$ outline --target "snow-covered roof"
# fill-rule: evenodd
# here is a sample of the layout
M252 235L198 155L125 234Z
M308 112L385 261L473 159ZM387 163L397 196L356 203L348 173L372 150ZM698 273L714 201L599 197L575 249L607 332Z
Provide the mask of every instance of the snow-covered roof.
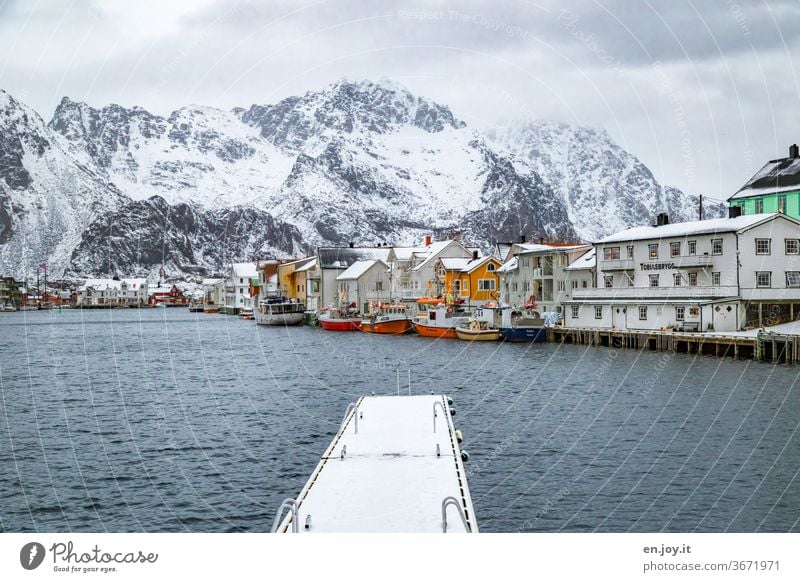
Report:
M589 270L595 268L596 264L596 250L593 246L591 249L582 255L567 267L565 267L565 270L573 271L582 270Z
M202 280L201 285L204 287L208 287L217 286L224 283L225 280L221 278L207 278Z
M454 240L446 240L442 241L432 242L431 244L424 248L423 253L420 258L425 257L423 261L411 269L415 271L420 270L438 258L438 254L444 251L452 244L458 245L464 248L461 244Z
M441 258L440 261L445 270L460 270L464 268L472 259L470 258Z
M754 174L729 200L739 199L771 193L785 192L789 191L800 190L800 158L784 158L770 161Z
M598 243L623 242L638 240L673 238L694 235L736 232L747 229L760 223L774 219L779 216L788 217L777 213L744 215L733 218L724 218L668 224L661 226L645 226L635 227L618 232L598 241Z
M515 256L499 267L497 270L498 273L505 273L513 271L518 268L518 258Z
M306 261L302 266L296 268L294 272L303 272L314 269L318 263L317 257L309 257Z
M500 262L493 255L488 255L475 259L468 259L468 263L462 267L461 271L467 273L474 270L484 264L492 260L498 263Z
M147 278L128 278L121 280L129 287L133 289L139 289L147 286Z
M502 243L498 242L496 245L497 254L501 261L505 261L514 243Z
M86 280L83 285L79 287L79 290L84 290L89 287L95 290L120 289L121 287L122 281L117 279L104 279L92 278Z
M359 278L371 268L375 265L378 264L382 265L384 269L388 269L388 267L383 261L372 259L370 260L358 261L349 267L343 272L337 276L337 280L355 280Z
M247 262L243 263L231 263L231 272L233 277L251 278L258 276L258 272L257 268L255 264L251 262Z
M567 252L582 248L588 248L588 245L579 244L573 245L559 245L549 244L527 243L519 243L515 244L518 250L518 254L543 254L557 252Z
M405 261L409 261L413 258L416 253L425 253L425 247L394 247L392 249L397 260Z

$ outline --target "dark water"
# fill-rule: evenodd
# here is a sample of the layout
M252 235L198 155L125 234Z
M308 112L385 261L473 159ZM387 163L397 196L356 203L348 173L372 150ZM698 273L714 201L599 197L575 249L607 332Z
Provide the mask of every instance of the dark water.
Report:
M396 392L395 371L411 369L414 392L446 392L453 396L470 459L469 482L482 531L800 531L800 389L797 385L800 368L700 357L573 346L477 344L448 340L333 333L309 328L271 329L230 317L169 310L0 313L0 531L268 531L279 501L299 491L335 432L348 402L363 394Z

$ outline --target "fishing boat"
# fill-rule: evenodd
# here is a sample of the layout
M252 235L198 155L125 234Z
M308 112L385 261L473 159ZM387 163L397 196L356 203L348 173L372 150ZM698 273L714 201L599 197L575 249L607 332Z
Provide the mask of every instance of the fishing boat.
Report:
M16 307L11 303L7 303L1 307L0 311L9 312L13 312L17 311Z
M411 330L411 323L407 315L406 307L403 305L380 305L371 313L369 317L361 320L361 330L368 333L389 334L403 334Z
M204 306L202 303L193 301L189 304L188 308L189 312L197 313L201 312L204 312Z
M262 325L280 326L297 325L303 322L305 313L305 309L303 304L285 297L274 297L268 299L260 300L258 308L255 313L256 323Z
M210 314L215 314L219 313L220 309L218 305L212 304L205 304L203 308L203 313Z
M432 300L424 298L417 302L420 311L414 318L411 323L415 331L421 336L453 339L457 339L456 327L467 324L471 314L463 309L460 304L447 304L440 300Z
M499 329L491 328L486 320L473 320L468 321L467 326L460 326L455 328L456 333L458 338L462 340L475 341L495 341L500 340L502 336Z
M503 316L503 320L499 329L503 337L506 341L517 342L531 342L538 343L547 341L547 335L546 322L541 316L538 311L532 311L508 310Z
M253 320L254 318L254 310L251 308L240 308L239 313L239 317L244 320Z
M345 309L341 308L323 308L319 318L319 322L323 329L330 331L356 331L360 330L362 318L349 308Z

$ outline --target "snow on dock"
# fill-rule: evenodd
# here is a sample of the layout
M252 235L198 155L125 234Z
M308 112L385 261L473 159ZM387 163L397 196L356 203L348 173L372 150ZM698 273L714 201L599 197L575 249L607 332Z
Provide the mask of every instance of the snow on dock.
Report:
M296 500L287 500L280 508L273 531L309 533L318 532L474 532L478 530L460 451L447 398L441 395L377 396L363 397L349 407L341 427ZM284 508L289 511L277 527L278 520ZM447 515L443 528L443 509Z

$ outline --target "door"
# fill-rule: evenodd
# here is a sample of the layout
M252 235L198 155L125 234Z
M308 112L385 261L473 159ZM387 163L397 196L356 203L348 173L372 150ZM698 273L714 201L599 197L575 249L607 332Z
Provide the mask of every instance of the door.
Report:
M626 329L626 307L619 305L611 305L612 313L612 324L615 329Z

